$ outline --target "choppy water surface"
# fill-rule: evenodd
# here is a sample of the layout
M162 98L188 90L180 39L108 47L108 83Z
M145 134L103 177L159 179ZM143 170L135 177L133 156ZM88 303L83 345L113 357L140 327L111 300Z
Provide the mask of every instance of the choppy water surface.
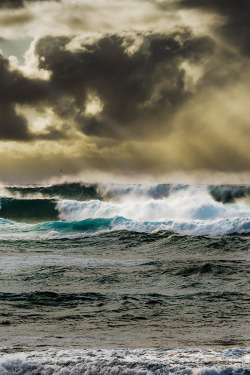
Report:
M74 184L45 187L16 187L2 188L0 231L0 318L1 346L0 375L14 374L18 367L22 374L59 374L63 368L63 374L98 374L104 367L107 374L185 374L202 373L249 374L249 353L246 349L249 345L250 308L249 287L250 211L248 187L196 187L160 185L156 186L122 185L103 186ZM182 347L197 349L176 349Z

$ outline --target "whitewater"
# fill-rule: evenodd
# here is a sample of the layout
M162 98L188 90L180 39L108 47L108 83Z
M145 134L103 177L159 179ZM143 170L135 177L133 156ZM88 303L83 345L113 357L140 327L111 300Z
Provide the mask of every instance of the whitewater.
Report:
M0 202L3 216L1 220L1 238L21 238L22 234L32 236L44 238L44 233L47 233L48 237L83 236L101 233L105 231L123 230L152 233L158 231L167 231L187 235L212 235L245 234L250 233L250 207L244 199L236 203L226 204L216 201L207 188L202 186L191 187L187 186L174 186L164 191L160 184L154 187L128 186L110 185L112 186L99 187L91 194L97 196L99 191L100 199L82 200L85 194L80 195L81 200L71 199L60 199L60 195L52 195L46 196L47 188L43 196L41 188L32 190L31 188L18 188L18 195L14 188L7 189L7 197L3 196ZM32 221L40 221L39 224L25 224L25 218L28 223ZM21 225L18 219L24 222ZM91 190L87 185L86 190Z
M1 186L0 193L0 375L25 374L31 375L74 374L140 374L249 375L250 306L249 285L250 213L250 186L223 186L152 184L87 184L79 182L53 185Z

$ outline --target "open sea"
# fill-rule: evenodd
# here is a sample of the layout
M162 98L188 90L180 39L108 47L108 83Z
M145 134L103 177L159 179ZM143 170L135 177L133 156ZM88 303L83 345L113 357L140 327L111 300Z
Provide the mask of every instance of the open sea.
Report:
M0 375L59 375L132 374L149 375L153 374L210 375L250 375L250 299L249 266L250 234L250 186L137 185L65 183L51 186L1 186L0 194Z

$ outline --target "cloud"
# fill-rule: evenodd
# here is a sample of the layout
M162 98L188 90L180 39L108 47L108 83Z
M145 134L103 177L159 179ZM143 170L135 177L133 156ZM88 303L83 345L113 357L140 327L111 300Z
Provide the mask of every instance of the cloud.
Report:
M78 173L88 169L104 173L153 176L157 178L163 175L197 170L222 171L229 175L240 171L245 175L250 168L249 138L250 134L248 102L250 94L249 49L249 1L221 0L177 0L173 1L129 0L97 0L93 2L84 0L38 1L0 1L0 35L4 40L5 52L10 58L0 57L0 133L1 149L6 151L10 161L7 166L0 165L0 171L8 175L10 168L15 169L28 176L52 175L63 166L65 173ZM16 58L15 45L19 46L21 55L27 47L20 47L20 41L32 39L32 43L25 55L25 63L21 66ZM31 167L35 159L39 169ZM18 149L18 163L15 155ZM25 173L28 164L30 172Z
M15 9L11 8L0 8L0 35L7 39L16 39L30 37L40 38L47 35L55 36L68 35L77 35L88 36L91 34L119 34L125 31L132 31L145 32L152 31L160 33L165 32L170 33L176 31L181 27L189 27L196 33L204 33L210 20L206 13L198 16L186 14L175 7L175 3L171 0L166 1L164 6L159 7L160 2L151 0L100 0L90 1L86 0L34 1L30 0L21 2L24 6ZM22 26L22 32L20 35L20 26Z
M17 92L23 89L23 80L22 76L18 73L13 73L8 70L8 61L1 56L0 57L0 79L1 83L0 100L0 139L10 139L29 140L30 136L27 123L24 117L17 114L14 109L15 101L15 95L19 96Z
M240 52L248 56L250 55L250 20L249 16L250 12L250 2L247 0L218 0L181 0L179 3L180 8L184 8L197 9L203 12L211 12L214 14L219 14L222 18L222 23L216 30L227 42L235 47L240 50Z
M24 4L22 0L2 0L0 3L0 8L19 8L24 6Z
M213 52L214 45L211 39L207 37L196 37L185 31L168 35L151 33L147 35L136 34L134 38L118 35L107 35L90 43L84 43L76 51L72 51L67 48L72 39L65 37L49 37L39 40L36 49L39 59L39 68L51 71L50 84L57 92L58 97L71 97L71 105L63 109L64 116L73 118L83 133L90 136L107 137L118 139L126 139L143 138L154 135L155 129L167 134L171 127L171 118L181 105L187 101L191 94L185 87L184 82L185 73L181 66L182 61L187 61L197 63ZM87 106L90 97L94 95L100 103L101 110L94 114L89 113ZM132 54L128 51L136 41L136 37L141 39L139 46ZM56 113L60 115L62 111L60 99L55 105Z
M50 88L47 81L36 79L31 79L23 76L21 72L17 70L10 70L9 61L0 54L0 80L1 84L0 99L0 140L12 140L29 141L40 137L50 139L56 137L58 138L58 131L53 130L49 131L49 127L44 134L38 135L40 134L35 135L30 131L29 126L24 114L16 112L16 105L27 105L31 106L33 105L38 106L48 101L51 95Z
M8 140L13 139L18 140L27 141L31 139L31 136L29 132L27 122L25 118L24 117L17 114L16 113L12 105L1 104L0 107L0 139L3 140Z
M248 169L249 163L249 154L246 140L249 136L245 99L249 97L247 76L241 76L244 64L238 55L224 48L219 49L215 40L207 36L196 36L189 30L184 28L178 32L170 33L137 33L107 34L100 37L79 38L68 36L40 38L32 47L38 61L38 69L49 72L46 80L25 76L19 71L10 69L7 60L2 58L2 79L5 94L0 97L2 103L6 102L10 108L7 114L13 123L13 131L9 128L0 132L1 139L20 139L28 141L45 140L73 140L80 136L87 137L84 144L94 144L84 156L93 168L104 169L112 168L137 171L161 173L165 170L187 170L207 168L231 171ZM233 135L233 143L230 139L229 134ZM234 125L237 121L237 132ZM83 157L80 151L79 158ZM15 130L18 126L19 133Z
M57 2L62 0L1 0L0 4L0 8L10 8L17 9L19 8L26 7L24 6L30 2L33 3L37 2L36 3L47 1L47 2L51 1L52 2Z

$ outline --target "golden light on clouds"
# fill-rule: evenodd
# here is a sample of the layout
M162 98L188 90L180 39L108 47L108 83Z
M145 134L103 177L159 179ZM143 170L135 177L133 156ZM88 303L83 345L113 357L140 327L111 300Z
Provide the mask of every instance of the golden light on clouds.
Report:
M99 97L94 94L90 93L87 98L85 110L85 114L88 116L89 115L91 116L96 115L99 113L103 110L103 104L100 99Z
M0 97L0 136L1 152L0 172L4 180L8 181L8 170L12 174L10 179L35 181L56 175L60 167L69 175L85 173L92 170L94 175L104 175L164 179L164 176L200 176L216 175L218 179L224 180L224 176L244 175L244 180L248 179L250 167L249 142L250 138L249 87L250 80L249 63L250 54L248 33L250 25L242 9L233 1L229 0L226 16L223 11L223 6L213 0L202 2L198 0L153 1L149 0L117 0L24 1L23 6L10 7L7 0L5 6L0 7L0 34L5 49L0 60L0 77L3 88ZM22 59L13 46L20 40L24 47ZM234 31L238 28L240 36Z

